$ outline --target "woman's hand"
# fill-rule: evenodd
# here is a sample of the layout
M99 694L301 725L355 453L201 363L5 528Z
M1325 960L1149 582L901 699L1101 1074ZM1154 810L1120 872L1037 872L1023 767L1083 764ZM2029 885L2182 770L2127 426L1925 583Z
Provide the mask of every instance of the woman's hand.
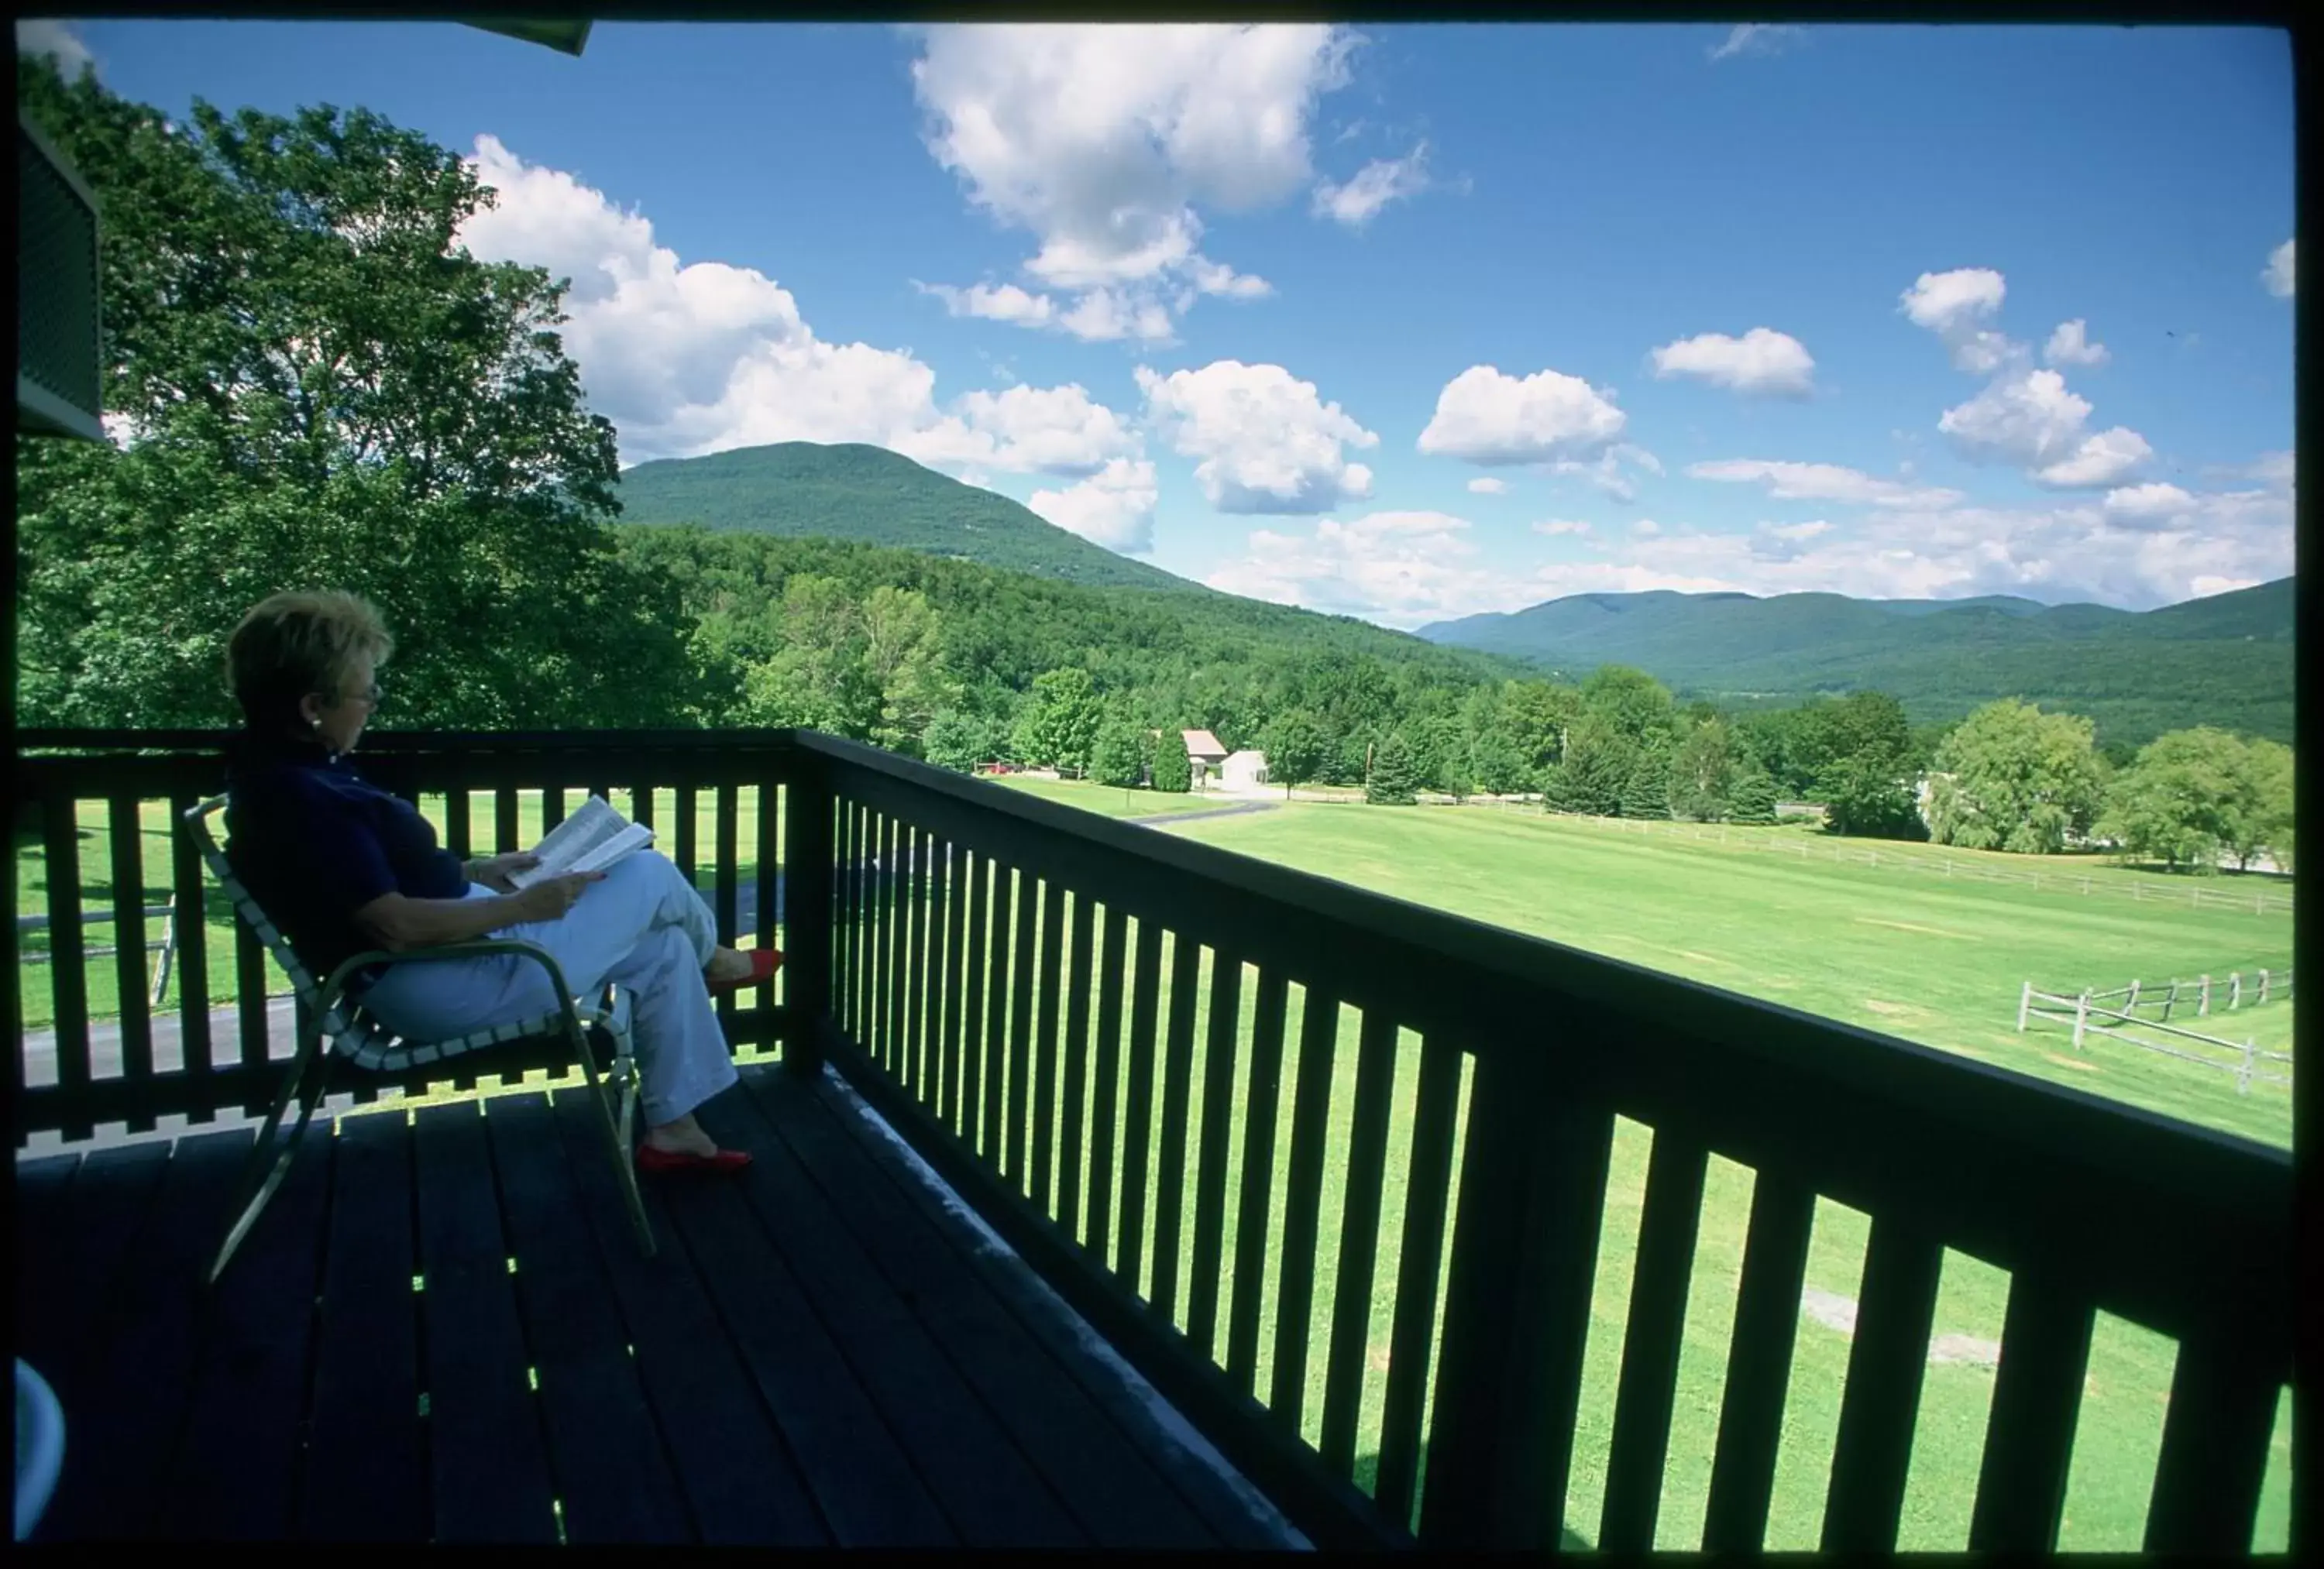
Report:
M578 899L588 885L604 878L606 875L603 870L567 874L541 880L513 895L522 922L560 920Z
M508 876L512 872L530 869L539 864L540 858L532 852L513 852L478 859L472 863L472 879L502 894L513 894L519 892Z

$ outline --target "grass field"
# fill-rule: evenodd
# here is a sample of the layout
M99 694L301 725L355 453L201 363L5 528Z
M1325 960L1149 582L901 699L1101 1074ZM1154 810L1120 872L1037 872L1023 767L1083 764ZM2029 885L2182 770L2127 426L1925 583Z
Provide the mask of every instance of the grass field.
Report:
M1233 802L1196 794L1116 788L1089 783L1015 775L994 776L991 781L1040 798L1058 802L1109 817L1131 818L1172 814L1217 808Z
M1921 873L1825 862L1796 866L1688 840L1639 840L1535 814L1293 806L1276 812L1194 821L1167 830L1867 1025L2280 1144L2289 1142L2288 1099L2281 1090L2236 1096L2232 1077L2101 1040L2077 1057L2063 1029L2021 1036L2014 1030L2018 984L2096 985L2288 962L2288 919L1971 882L1932 885ZM1999 1270L1949 1252L1922 1400L1901 1543L1909 1549L1957 1550L1965 1545L2009 1282ZM2160 1335L2102 1317L2085 1387L2061 1546L2072 1550L2135 1550L2140 1541L2176 1347ZM1817 1543L1869 1217L1829 1201L1819 1203L1766 1546L1807 1550ZM1704 1197L1657 1546L1698 1546L1752 1183L1749 1170L1715 1159ZM1566 1521L1576 1541L1595 1538L1652 1132L1624 1121L1617 1124ZM1385 1386L1418 1053L1407 1035L1398 1062L1360 1425L1359 1481L1369 1485ZM1338 1033L1304 1427L1319 1439L1326 1324L1337 1264L1359 1021L1343 1009ZM1303 996L1294 986L1276 1118L1257 1388L1270 1388L1277 1272ZM2256 1546L2282 1547L2288 1529L2288 1397L2279 1418ZM1250 1106L1247 1051L1255 971L1246 971L1226 1191L1239 1193ZM2273 1003L2208 1022L2289 1042L2291 1005ZM1192 1191L1185 1197L1176 1320L1185 1325L1192 1241ZM1198 1041L1207 1032L1209 955L1196 1004ZM1188 1150L1200 1139L1201 1067L1197 1065ZM1225 1214L1227 1271L1236 1255L1237 1204ZM1224 1363L1223 1326L1212 1352Z

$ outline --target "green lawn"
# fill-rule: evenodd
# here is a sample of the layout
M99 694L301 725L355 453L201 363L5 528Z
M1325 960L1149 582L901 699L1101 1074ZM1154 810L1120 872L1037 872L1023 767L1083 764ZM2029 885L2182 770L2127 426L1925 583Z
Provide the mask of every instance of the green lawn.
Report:
M1233 803L1196 794L1119 788L1085 782L1012 775L993 776L991 781L1027 794L1113 818L1134 818L1204 810Z
M79 873L84 920L102 913L106 923L84 928L87 947L112 946L111 915L115 894L106 803L86 801L79 805ZM161 906L171 896L172 822L165 802L148 802L141 804L140 872L146 905ZM233 913L222 894L206 880L209 996L213 1007L230 1006L235 998ZM494 843L494 796L482 790L470 795L471 853L531 847L543 836L540 791L518 792L518 833L508 847ZM46 914L49 874L38 832L19 835L16 847L19 914ZM92 1019L117 1017L120 994L116 959L106 955L85 957L83 972ZM54 1018L52 966L40 963L21 965L24 1028L43 1029ZM754 787L737 792L736 843L738 881L757 876L760 800ZM700 789L696 797L697 885L709 893L715 877L716 794ZM677 792L665 788L653 793L658 849L676 858ZM442 837L446 833L445 796L423 794L420 809ZM48 932L24 932L23 951L48 952ZM162 1001L163 1012L177 1007L180 994L173 959L171 981ZM266 985L271 995L286 995L288 983L269 963ZM144 922L147 940L160 941L165 934L167 918L153 917ZM631 791L616 788L611 799L627 815L636 806ZM151 950L143 958L143 986L149 987L161 954ZM565 792L568 812L580 804L587 793L578 788ZM214 819L212 830L223 840L223 827Z
M1890 1032L2280 1143L2289 1142L2288 1100L2282 1090L2236 1095L2231 1076L2099 1040L2077 1057L2062 1027L2022 1037L2014 1030L2018 984L2097 985L2287 962L2291 925L2285 917L2137 903L1828 861L1795 865L1690 839L1628 839L1526 813L1298 807L1190 822L1168 830ZM1999 1270L1949 1253L1937 1311L1935 1356L1926 1372L1901 1542L1910 1549L1964 1546L2009 1282ZM2102 1317L2090 1355L2061 1541L2069 1550L2135 1550L2140 1541L2175 1348L2164 1338ZM1855 1298L1869 1219L1827 1201L1819 1208L1781 1449L1767 1546L1810 1550L1817 1543L1849 1344L1840 1319ZM1714 1160L1702 1214L1657 1546L1698 1546L1753 1178L1748 1170ZM1566 1521L1578 1541L1595 1538L1652 1132L1624 1121L1617 1124ZM1407 1034L1399 1053L1360 1425L1358 1482L1370 1486L1386 1381L1418 1044ZM1351 1126L1358 1017L1341 1012L1302 1427L1316 1441ZM1291 1114L1305 996L1292 986L1276 1122L1256 1388L1269 1390ZM1256 971L1245 970L1228 1153L1222 1298L1214 1353L1223 1363L1243 1152L1250 1118L1248 1056ZM2282 1547L2288 1531L2288 1415L2280 1414L2256 1544ZM2291 1005L2276 1003L2233 1014L2233 1028L2289 1041ZM1183 1207L1176 1322L1187 1324L1194 1195L1190 1174ZM1201 1051L1189 1109L1188 1169L1201 1137ZM1204 954L1195 1040L1206 1040L1210 955ZM1168 1019L1167 941L1158 1016ZM1148 1181L1145 1234L1152 1237L1155 1188ZM1128 1083L1115 1096L1117 1124L1127 1116ZM1150 1295L1150 1258L1134 1283Z

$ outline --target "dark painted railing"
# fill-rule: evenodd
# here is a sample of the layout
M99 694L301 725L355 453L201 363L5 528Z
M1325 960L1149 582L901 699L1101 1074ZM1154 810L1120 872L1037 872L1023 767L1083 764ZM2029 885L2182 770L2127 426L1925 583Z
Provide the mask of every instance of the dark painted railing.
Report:
M784 1041L788 1060L832 1063L998 1231L1320 1544L1557 1545L1563 1526L1616 1119L1653 1133L1597 1539L1609 1549L1653 1546L1672 1431L1684 1305L1711 1157L1755 1173L1702 1545L1755 1549L1764 1542L1816 1202L1829 1198L1871 1216L1822 1528L1824 1546L1884 1548L1895 1543L1944 1250L1983 1259L2012 1278L1969 1537L1972 1547L2040 1551L2055 1544L2096 1316L2115 1314L2179 1343L2145 1533L2151 1548L2247 1549L2291 1347L2291 1170L2286 1155L1938 1052L1091 815L812 733L372 737L366 771L414 798L446 792L448 835L475 850L515 843L521 791L572 785L678 791L665 848L689 863L699 849L692 802L712 800L713 903L734 930L739 793L757 793L758 929L770 929L780 861L785 996L732 1016L737 1040ZM123 944L118 1068L93 1067L81 965L55 964L55 1082L33 1084L18 1038L18 1134L254 1106L271 1078L249 1023L263 966L242 969L239 1055L192 1036L216 998L184 998L185 1061L157 1068ZM38 844L59 951L78 941L78 803L103 803L117 899L138 900L137 803L216 790L215 736L82 737L157 749L18 759L19 840ZM199 867L171 851L180 909L200 907ZM467 789L494 791L493 833L466 820ZM186 977L207 973L192 924L180 936Z

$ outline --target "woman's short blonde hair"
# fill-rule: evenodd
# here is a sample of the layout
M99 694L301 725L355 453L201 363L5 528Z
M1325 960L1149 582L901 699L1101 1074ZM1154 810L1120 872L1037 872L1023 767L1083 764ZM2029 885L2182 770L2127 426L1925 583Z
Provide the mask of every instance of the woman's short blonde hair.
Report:
M279 728L296 720L300 700L314 692L334 703L342 697L354 663L366 656L377 665L392 653L393 640L378 609L364 596L339 591L298 592L276 593L249 610L229 638L226 661L229 688L253 728Z

